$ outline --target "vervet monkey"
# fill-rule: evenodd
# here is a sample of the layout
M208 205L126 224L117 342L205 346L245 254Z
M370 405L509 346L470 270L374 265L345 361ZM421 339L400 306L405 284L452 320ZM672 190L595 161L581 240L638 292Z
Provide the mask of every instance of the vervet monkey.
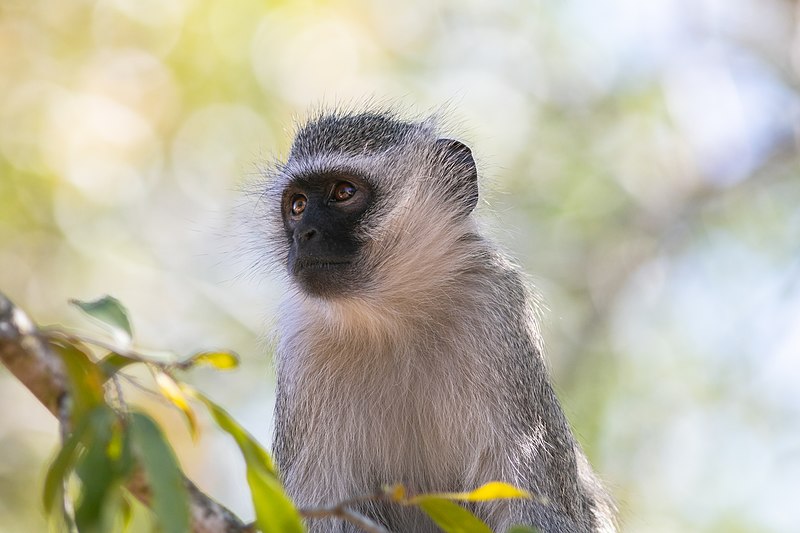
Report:
M497 533L517 524L532 525L547 533L615 531L613 508L574 437L548 379L533 298L518 268L481 233L472 215L479 194L477 168L468 146L440 135L435 120L405 121L388 112L334 113L318 115L299 128L286 161L268 170L263 198L266 203L271 257L288 273L289 291L279 310L274 455L286 490L300 507L324 506L377 491L381 486L401 483L414 492L466 491L496 479L529 490L536 498L476 504L470 508ZM433 522L416 509L372 501L357 509L394 532L437 532ZM357 532L354 525L334 518L308 521L311 532Z

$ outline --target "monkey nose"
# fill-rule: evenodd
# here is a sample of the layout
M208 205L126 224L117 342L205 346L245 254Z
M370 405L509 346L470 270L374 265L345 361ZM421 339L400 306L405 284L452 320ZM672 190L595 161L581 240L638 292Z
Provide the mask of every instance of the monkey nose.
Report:
M313 228L305 228L298 231L295 238L298 243L304 243L310 241L316 237L318 233L317 229Z

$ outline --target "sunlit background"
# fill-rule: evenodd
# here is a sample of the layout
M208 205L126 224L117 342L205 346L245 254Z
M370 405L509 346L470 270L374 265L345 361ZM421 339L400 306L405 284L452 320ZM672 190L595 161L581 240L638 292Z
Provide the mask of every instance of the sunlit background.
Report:
M800 50L796 4L787 0L313 1L292 2L183 0L4 0L0 5L0 289L40 321L92 328L65 301L113 293L131 310L139 345L186 354L198 348L228 347L243 355L243 369L227 374L197 370L187 378L228 408L261 442L270 443L273 378L266 336L281 289L275 279L249 269L249 235L234 223L244 209L239 191L257 175L259 164L286 153L293 123L314 107L372 100L396 104L413 118L441 109L475 153L486 180L482 215L498 240L517 257L548 303L544 328L555 385L582 444L618 503L623 532L791 532L800 530L800 184L797 141ZM54 419L4 370L0 369L0 532L45 531L39 495L46 466L58 444ZM193 444L180 417L148 395L132 392L132 398L167 424L183 465L200 486L247 519L252 518L241 461L231 442L205 422L203 438Z

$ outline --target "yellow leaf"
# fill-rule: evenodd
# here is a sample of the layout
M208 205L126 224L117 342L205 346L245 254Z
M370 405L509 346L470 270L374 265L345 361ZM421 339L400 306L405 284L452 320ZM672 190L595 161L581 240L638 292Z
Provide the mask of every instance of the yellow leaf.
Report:
M530 493L505 482L492 481L485 484L470 492L450 493L421 494L410 499L408 503L417 503L432 498L463 501L484 501L501 499L522 498L531 498Z
M237 355L232 352L222 351L215 351L213 352L201 352L192 356L189 361L192 364L207 364L221 370L226 370L238 367L239 361Z
M530 498L531 496L529 492L518 488L510 484L502 482L493 481L487 483L476 489L466 494L465 501L483 501L499 499L524 498Z
M174 405L183 412L188 422L192 438L196 440L198 436L198 426L196 416L180 387L171 376L163 372L157 372L155 375L155 380L163 396L169 400Z

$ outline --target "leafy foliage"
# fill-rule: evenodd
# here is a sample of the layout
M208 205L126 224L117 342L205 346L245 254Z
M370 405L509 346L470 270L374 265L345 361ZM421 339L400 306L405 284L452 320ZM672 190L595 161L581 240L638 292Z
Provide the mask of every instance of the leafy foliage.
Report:
M491 531L486 525L465 508L459 505L456 501L475 502L516 498L531 498L530 494L510 484L495 481L487 483L470 492L456 493L441 493L421 494L411 497L407 497L404 487L400 485L391 488L388 492L393 500L406 505L417 505L444 531L448 533L465 533L472 532L479 533Z
M298 509L286 494L270 454L220 406L176 377L175 372L190 369L198 365L207 365L221 371L238 367L238 356L228 351L202 351L176 362L162 362L130 349L133 329L126 310L118 300L107 296L92 302L72 302L82 310L108 327L125 346L120 347L53 328L47 330L46 339L64 363L70 381L71 405L67 422L72 429L47 472L43 497L45 510L52 515L60 498L74 496L74 505L63 505L63 519L82 533L97 533L114 530L115 524L128 524L132 510L123 487L142 475L149 487L149 503L159 527L165 533L180 533L191 530L188 496L183 475L174 452L156 421L145 413L112 407L105 395L106 384L112 380L117 384L117 401L121 402L120 379L131 365L143 365L150 370L157 393L184 414L193 437L197 438L199 427L190 397L204 404L217 426L232 437L242 453L256 518L255 527L265 533L304 532L303 510ZM362 498L379 500L403 506L418 506L446 533L491 532L488 526L458 502L475 502L513 498L531 498L530 494L506 483L490 482L469 492L417 494L409 497L403 485L387 487L382 493ZM79 481L79 491L70 491L68 487L73 474ZM90 346L108 352L96 358Z

